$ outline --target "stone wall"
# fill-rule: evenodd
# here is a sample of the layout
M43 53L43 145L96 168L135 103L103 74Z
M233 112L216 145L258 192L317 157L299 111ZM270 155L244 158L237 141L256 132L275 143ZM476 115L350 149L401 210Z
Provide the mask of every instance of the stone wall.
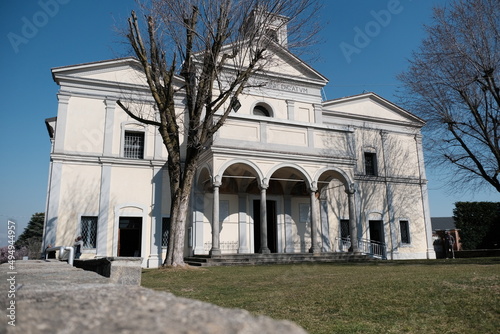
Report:
M4 320L0 326L0 333L76 333L80 334L93 333L147 333L246 334L285 333L292 334L303 334L307 332L290 321L279 321L263 316L255 316L244 310L223 308L200 301L177 297L169 293L155 291L138 286L116 284L109 278L101 276L94 272L86 271L70 266L66 263L54 260L38 260L34 261L17 261L13 269L7 264L0 265L0 280L5 288L2 293L6 295L12 285L12 298L0 298L0 306L11 318L3 316ZM14 305L14 309L8 310L9 305Z

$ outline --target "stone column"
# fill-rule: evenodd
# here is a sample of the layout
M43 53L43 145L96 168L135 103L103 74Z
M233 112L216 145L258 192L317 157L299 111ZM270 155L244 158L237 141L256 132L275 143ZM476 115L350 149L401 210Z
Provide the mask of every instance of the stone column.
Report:
M358 244L358 234L356 214L354 197L355 191L354 184L351 184L346 190L348 197L349 220L349 222L351 243L352 247L352 253L359 253Z
M318 190L314 187L311 187L310 197L311 219L311 247L309 250L310 253L320 253L321 251L320 247L318 245L318 218L317 211L318 201L316 197L316 190Z
M221 255L219 235L220 231L219 212L219 189L221 182L216 180L213 184L213 202L212 235L212 247L209 253L211 255Z
M261 247L258 253L267 254L271 253L269 247L268 249L267 230L267 210L266 195L266 191L268 186L264 184L262 184L260 188L261 188L260 210L261 232Z

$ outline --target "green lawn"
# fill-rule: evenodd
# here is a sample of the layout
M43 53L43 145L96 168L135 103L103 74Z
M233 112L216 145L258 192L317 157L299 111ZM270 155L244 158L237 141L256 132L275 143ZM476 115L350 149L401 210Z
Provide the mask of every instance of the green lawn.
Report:
M312 333L500 333L500 258L420 261L385 261L363 264L320 264L253 266L214 267L185 270L173 269L160 269L144 270L141 285L153 289L171 292L176 295L200 300L231 308L242 308L256 314L266 315L276 319L286 319L294 321Z

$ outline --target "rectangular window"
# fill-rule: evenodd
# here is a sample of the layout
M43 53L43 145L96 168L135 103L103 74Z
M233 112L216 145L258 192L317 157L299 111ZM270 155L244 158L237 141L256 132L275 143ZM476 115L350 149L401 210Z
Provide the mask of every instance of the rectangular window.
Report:
M92 249L96 248L97 232L97 225L98 217L94 216L81 216L81 233L83 244L83 248Z
M162 221L162 246L163 248L167 248L168 247L168 243L170 228L170 218L163 218Z
M400 223L401 242L403 244L410 244L410 243L409 222L405 220L401 220Z
M350 220L342 219L340 221L340 234L341 238L346 238L350 236L349 221Z
M365 165L365 175L376 176L377 174L376 155L375 153L366 152L364 153Z
M124 157L132 159L143 159L144 155L144 132L139 132L125 131L124 138Z

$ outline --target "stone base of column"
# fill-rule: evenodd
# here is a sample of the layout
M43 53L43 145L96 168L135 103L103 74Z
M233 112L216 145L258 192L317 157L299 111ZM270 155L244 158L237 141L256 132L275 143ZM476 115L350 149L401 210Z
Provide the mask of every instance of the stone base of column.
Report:
M213 248L209 251L209 255L212 256L216 256L221 255L221 250L218 248Z
M244 247L246 248L239 248L237 252L239 254L245 254L250 252L248 248Z
M312 247L309 249L309 253L317 254L322 252L321 251L320 248L316 247Z
M436 253L434 249L428 249L427 252L427 259L436 259Z
M259 253L264 254L270 254L271 252L269 248L265 247L266 248L261 248L259 251Z
M148 259L148 268L157 268L161 266L161 260L157 254L151 254Z

